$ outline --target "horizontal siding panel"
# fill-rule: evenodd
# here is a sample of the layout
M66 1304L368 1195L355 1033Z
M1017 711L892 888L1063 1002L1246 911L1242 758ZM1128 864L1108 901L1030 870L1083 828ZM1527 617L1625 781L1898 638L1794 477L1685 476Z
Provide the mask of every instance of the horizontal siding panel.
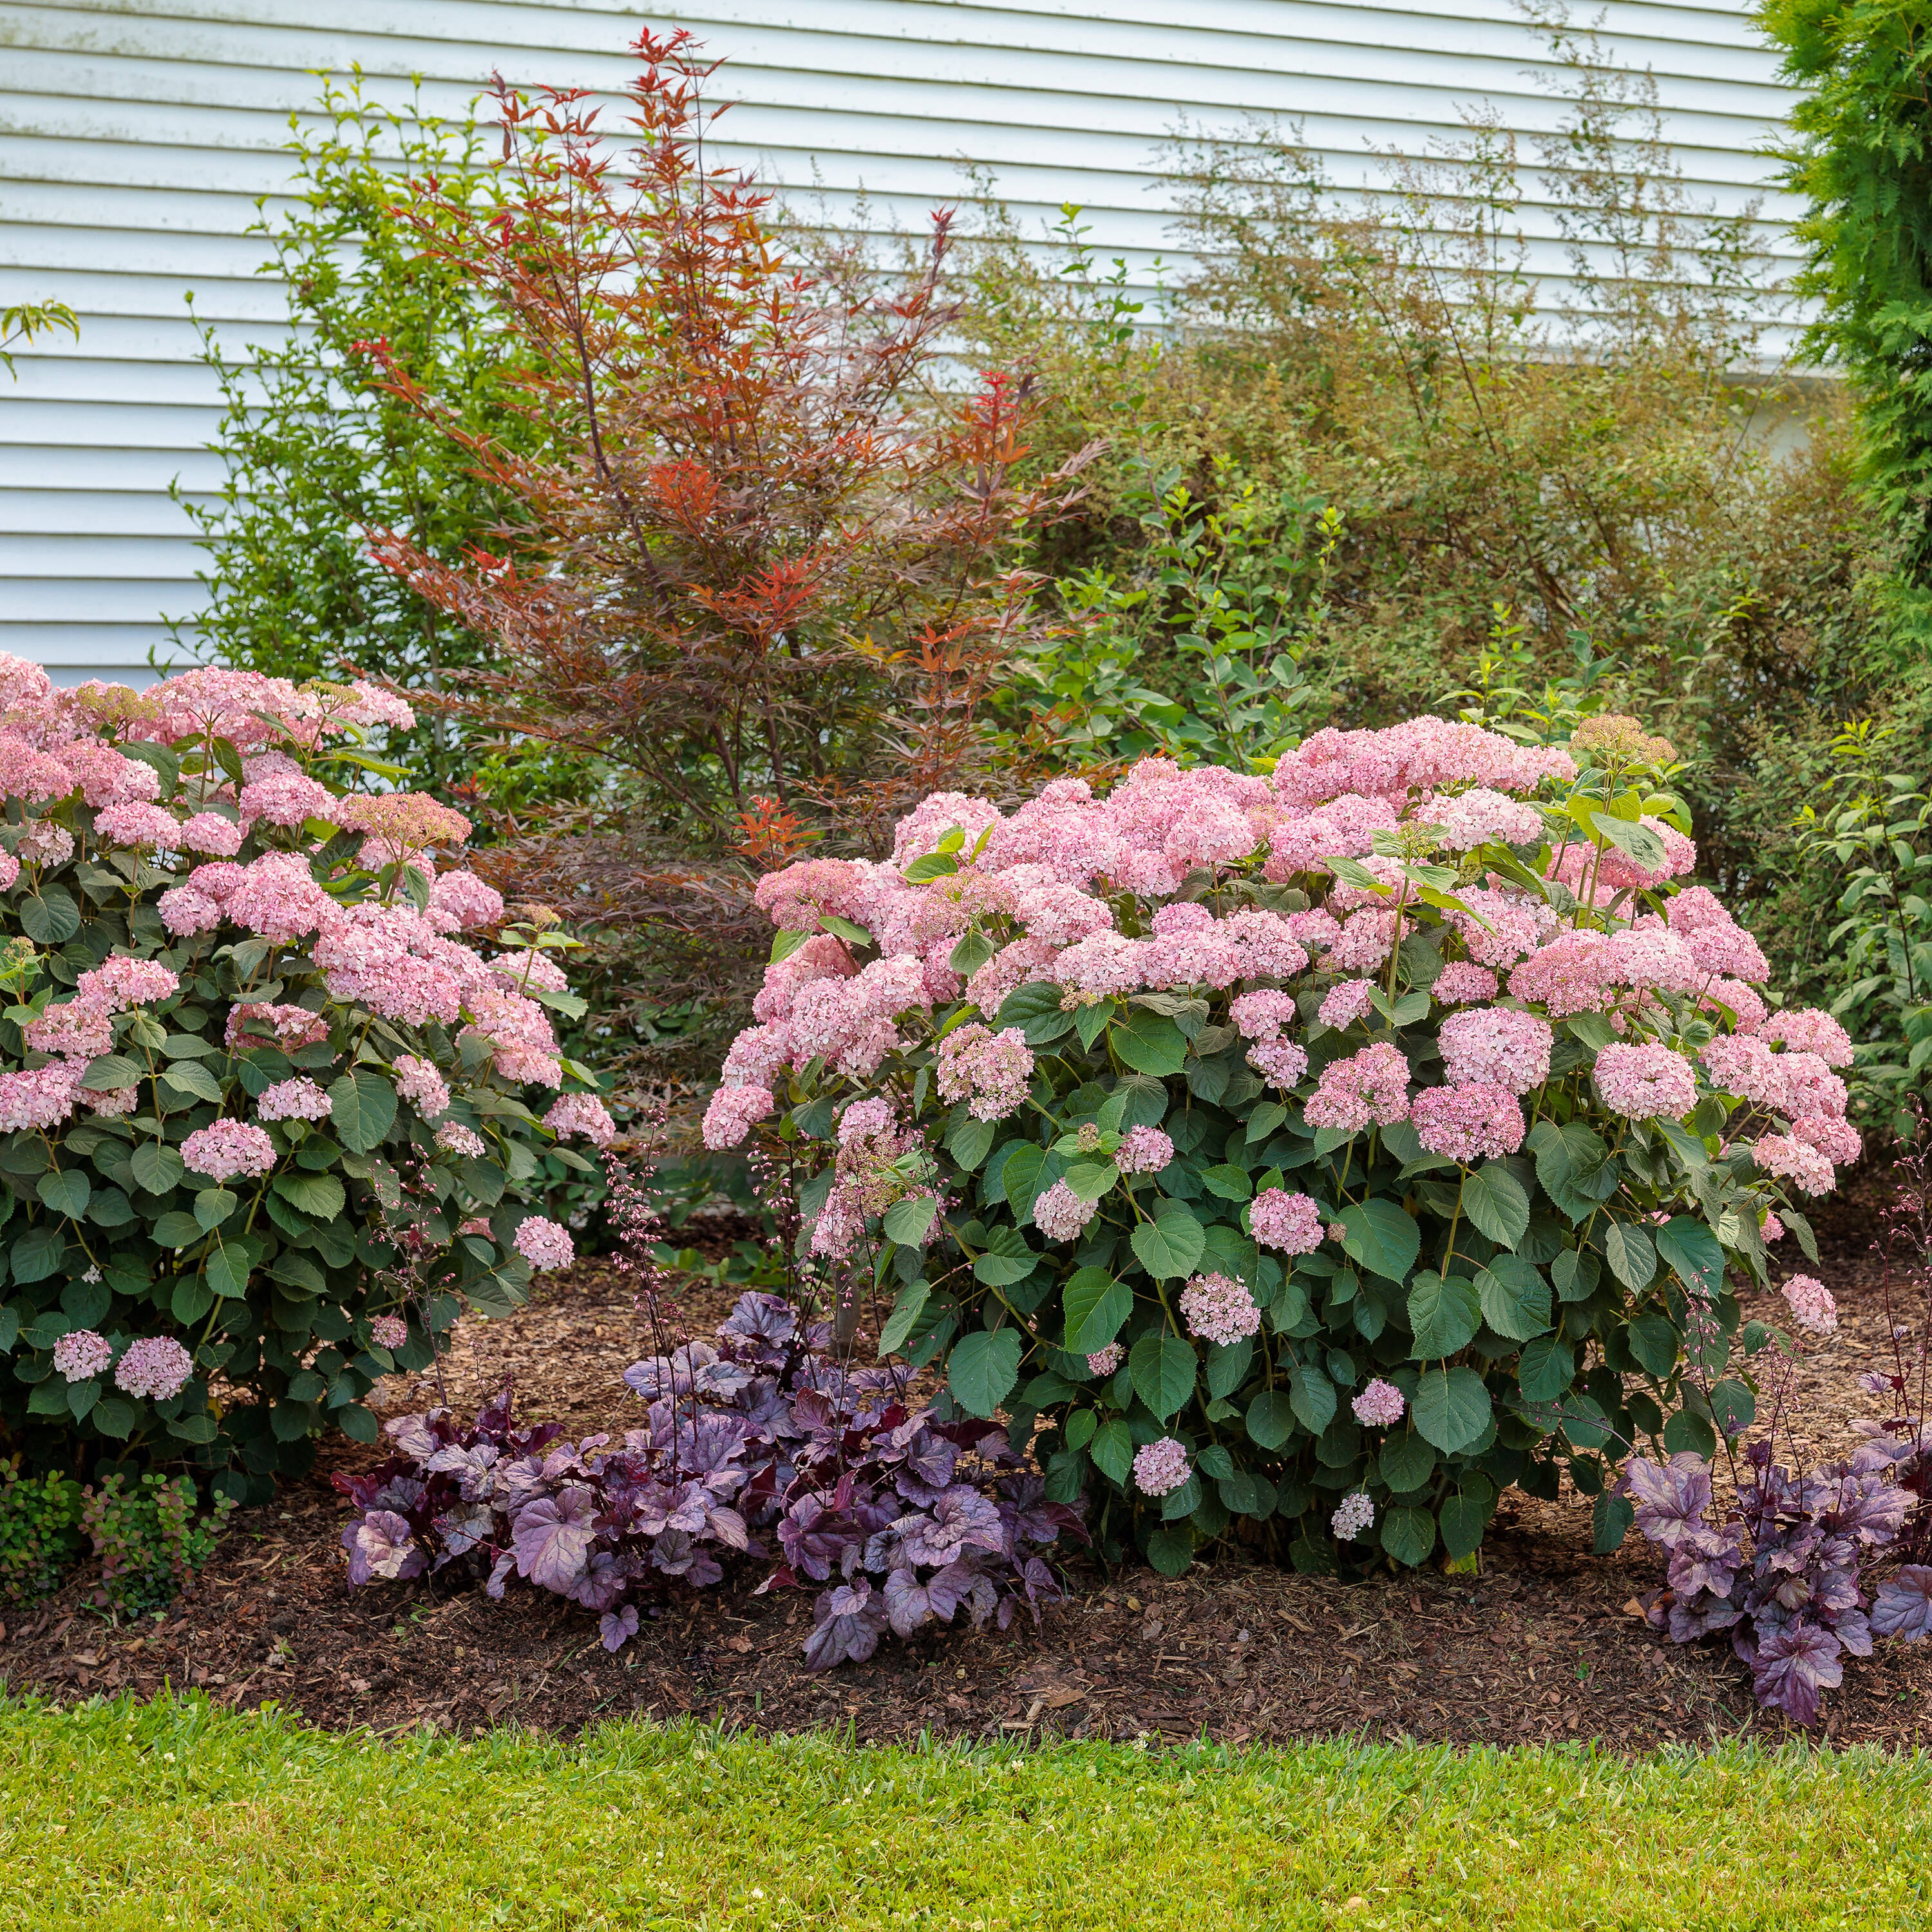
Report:
M104 536L90 533L55 536L0 534L0 580L40 578L56 582L69 579L91 586L110 580L190 580L204 557L196 546L186 518L181 518L181 534L172 537Z
M516 82L621 88L638 18L623 0L119 0L26 5L0 0L0 300L58 295L82 313L83 337L22 355L18 383L0 386L0 647L40 657L69 680L108 666L142 676L148 649L166 644L160 616L198 605L194 530L166 487L218 488L221 466L202 448L219 422L219 394L188 316L186 290L232 355L284 334L286 310L280 288L256 273L268 248L249 226L289 192L288 118L312 109L316 69L362 65L372 97L396 105L420 73L426 106L458 115L495 67ZM1040 240L1066 200L1083 205L1096 256L1124 258L1136 286L1150 291L1157 258L1172 278L1178 255L1161 146L1179 127L1229 134L1250 116L1295 123L1345 197L1374 188L1381 150L1421 154L1433 139L1458 134L1462 106L1485 98L1522 138L1526 163L1565 111L1536 78L1548 68L1509 0L700 0L678 16L730 62L718 96L739 101L712 152L759 171L806 220L850 220L860 203L878 226L918 232L933 208L964 199L966 158L990 169L1024 236ZM1609 0L1603 26L1620 59L1652 68L1688 183L1724 212L1742 208L1770 178L1760 148L1789 100L1740 1ZM1571 265L1534 172L1521 218L1546 313L1561 307ZM1777 196L1766 200L1768 244L1791 260Z
M86 491L109 500L124 496L147 500L158 494L164 499L170 483L178 477L183 489L207 496L220 491L226 472L218 457L201 449L183 450L117 449L112 471L105 470L98 451L64 444L58 446L16 445L8 447L0 480L10 502L34 492ZM0 528L19 527L2 517ZM31 482L31 492L21 487Z
M117 489L0 488L0 530L21 536L39 536L180 538L195 529L184 510L168 495L165 480L158 490Z

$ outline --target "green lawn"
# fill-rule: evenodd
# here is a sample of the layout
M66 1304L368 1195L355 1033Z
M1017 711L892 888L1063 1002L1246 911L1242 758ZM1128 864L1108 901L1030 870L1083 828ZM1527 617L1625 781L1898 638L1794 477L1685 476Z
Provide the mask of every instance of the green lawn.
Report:
M94 1703L66 1714L28 1702L0 1703L0 1926L35 1928L508 1927L1074 1928L1880 1928L1932 1924L1932 1768L1925 1759L1723 1751L1627 1764L1578 1748L1502 1752L1330 1745L1252 1753L1070 1745L1043 1751L853 1749L819 1738L770 1743L616 1724L574 1745L517 1736L390 1745L219 1711L200 1700Z

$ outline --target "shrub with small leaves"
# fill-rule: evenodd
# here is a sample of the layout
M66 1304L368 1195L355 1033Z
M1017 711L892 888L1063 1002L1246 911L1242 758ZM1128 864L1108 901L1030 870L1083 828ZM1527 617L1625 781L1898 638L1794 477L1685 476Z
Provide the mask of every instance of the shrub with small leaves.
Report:
M17 1456L0 1464L0 1604L14 1604L30 1601L53 1590L79 1556L81 1544L82 1486L74 1480L51 1470L34 1478L21 1474Z
M184 1474L168 1479L150 1471L130 1490L118 1472L84 1492L80 1519L100 1565L100 1581L92 1594L96 1606L130 1616L163 1608L175 1598L212 1555L234 1504L228 1496L218 1495L208 1512L202 1514L194 1480Z
M308 1462L324 1426L374 1442L378 1425L362 1399L380 1375L422 1368L461 1306L499 1312L523 1298L532 1268L568 1258L569 1238L545 1221L517 1240L549 1164L595 1173L567 1137L602 1144L612 1129L588 1072L560 1052L549 1015L582 1013L555 962L568 941L542 908L509 923L499 895L458 863L469 823L439 802L408 792L355 793L385 730L406 728L409 707L367 685L294 684L244 671L195 670L139 692L95 684L57 692L38 667L0 656L0 1449L84 1476L159 1462L188 1462L224 1494L256 1499ZM488 954L462 936L493 934L504 950Z

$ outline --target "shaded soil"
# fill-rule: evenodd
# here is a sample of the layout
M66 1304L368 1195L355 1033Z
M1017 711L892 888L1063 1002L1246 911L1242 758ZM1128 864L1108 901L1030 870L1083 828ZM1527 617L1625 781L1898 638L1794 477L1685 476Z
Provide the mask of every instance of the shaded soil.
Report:
M0 1680L61 1696L194 1685L236 1706L273 1702L319 1724L392 1732L428 1724L461 1731L510 1721L568 1732L602 1717L689 1715L777 1732L834 1725L866 1742L942 1736L1280 1741L1341 1733L1475 1743L1595 1738L1621 1750L1785 1728L1754 1708L1743 1670L1721 1646L1671 1646L1642 1622L1634 1599L1661 1580L1661 1561L1634 1536L1612 1557L1592 1555L1588 1504L1506 1495L1476 1576L1424 1572L1352 1586L1226 1559L1169 1581L1138 1567L1108 1576L1091 1562L1076 1564L1069 1604L1006 1633L931 1629L908 1645L888 1640L870 1663L815 1677L801 1666L809 1594L750 1597L748 1584L666 1610L616 1658L602 1650L593 1618L571 1606L516 1588L500 1603L430 1580L348 1589L338 1541L346 1511L328 1474L369 1462L379 1452L340 1442L273 1506L240 1514L200 1579L164 1617L116 1628L87 1606L80 1582L0 1629ZM578 1268L508 1320L461 1324L446 1371L449 1400L461 1411L514 1378L521 1409L582 1431L625 1426L621 1371L648 1347L629 1290L594 1263ZM1793 1410L1816 1450L1843 1450L1872 1400L1856 1389L1856 1372L1890 1353L1880 1270L1869 1252L1875 1196L1858 1189L1828 1226L1823 1274L1840 1301L1840 1329L1801 1364ZM1822 1730L1836 1743L1932 1744L1932 1645L1848 1660L1845 1687L1828 1696ZM378 1398L394 1414L436 1402L433 1382L398 1378ZM706 1333L730 1297L700 1282L686 1300L690 1328ZM1894 1311L1916 1332L1918 1307Z

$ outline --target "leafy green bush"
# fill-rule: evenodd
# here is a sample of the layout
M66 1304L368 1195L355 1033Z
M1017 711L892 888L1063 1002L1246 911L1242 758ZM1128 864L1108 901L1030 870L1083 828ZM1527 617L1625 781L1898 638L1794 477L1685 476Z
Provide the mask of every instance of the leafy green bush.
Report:
M781 930L752 1028L734 1044L705 1124L712 1145L735 1145L755 1128L813 1178L800 1193L812 1250L848 1270L843 1299L892 1293L880 1346L944 1368L950 1398L971 1416L1009 1415L1016 1444L1042 1429L1049 1494L1067 1500L1098 1477L1104 1537L1133 1536L1165 1570L1231 1532L1316 1569L1374 1554L1403 1565L1474 1552L1502 1486L1554 1497L1562 1474L1596 1498L1599 1546L1615 1547L1630 1520L1603 1465L1642 1439L1705 1454L1754 1406L1747 1360L1766 1332L1742 1319L1732 1282L1768 1278L1768 1240L1813 1242L1794 1196L1824 1192L1858 1141L1844 1121L1846 1036L1825 1014L1767 1012L1762 954L1709 890L1677 884L1696 862L1679 801L1657 786L1671 747L1616 716L1586 720L1564 750L1427 717L1378 732L1318 732L1264 776L1144 760L1104 802L1064 780L1008 815L982 798L938 794L900 824L891 863L811 860L766 880L759 900Z
M31 1601L53 1590L80 1553L82 1503L82 1486L73 1478L52 1469L32 1477L21 1475L18 1456L0 1463L0 1605Z
M341 794L324 779L360 771L374 734L412 724L408 707L364 685L296 686L244 671L194 670L139 693L106 686L57 694L38 667L0 658L1 916L13 931L0 970L13 999L0 1016L0 1444L38 1470L179 1459L208 1472L218 1493L254 1498L308 1463L325 1424L373 1442L377 1424L361 1399L381 1374L425 1367L460 1304L498 1311L521 1299L532 1270L569 1258L568 1234L520 1204L546 1159L587 1172L566 1136L607 1141L614 1130L585 1067L560 1055L545 1011L580 1012L556 962L556 932L506 923L501 898L469 872L436 869L433 853L460 849L468 822L423 794ZM488 960L452 935L493 930L511 950ZM541 1121L523 1096L570 1083Z
M474 279L445 260L411 218L428 206L417 178L458 202L487 196L494 173L473 111L445 119L421 106L389 110L365 98L359 75L346 90L326 82L315 110L291 119L293 194L251 226L269 250L261 269L287 290L287 332L231 359L211 326L202 329L202 358L220 382L226 408L212 447L228 473L212 502L177 493L208 551L204 608L176 625L176 641L226 664L298 679L344 670L435 690L487 655L477 635L421 598L368 555L369 532L406 528L432 554L454 558L478 544L500 548L509 500L443 431L493 436L525 452L542 446L542 419L519 406L524 360ZM444 786L475 776L476 754L454 721L438 714L392 736L388 748L418 783ZM560 778L498 753L502 806L514 810L556 789ZM384 385L399 373L434 383L442 426L433 429Z
M131 1616L165 1607L212 1554L234 1503L229 1496L218 1496L207 1514L200 1514L196 1484L185 1474L168 1479L151 1470L130 1490L118 1471L86 1492L80 1520L100 1564L100 1581L94 1595L98 1606Z

